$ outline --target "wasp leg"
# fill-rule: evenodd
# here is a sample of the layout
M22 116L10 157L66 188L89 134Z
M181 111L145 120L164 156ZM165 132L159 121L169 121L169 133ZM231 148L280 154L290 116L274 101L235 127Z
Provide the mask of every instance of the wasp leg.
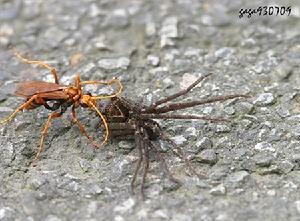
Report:
M51 120L55 118L58 118L62 116L62 113L60 112L54 112L49 115L44 127L41 133L42 134L41 136L40 145L37 153L34 159L33 164L39 159L40 155L44 148L44 143L45 137L47 134L49 128L51 124Z
M96 142L87 132L84 128L84 127L79 121L77 117L76 111L75 110L75 106L73 106L72 109L72 116L73 120L77 125L81 132L82 133L88 138L96 148L100 148L101 145Z
M30 108L33 101L37 99L38 99L38 95L35 95L33 96L27 101L21 105L10 115L6 118L4 120L0 121L0 125L3 124L5 124L9 122L15 117L18 112L24 109Z

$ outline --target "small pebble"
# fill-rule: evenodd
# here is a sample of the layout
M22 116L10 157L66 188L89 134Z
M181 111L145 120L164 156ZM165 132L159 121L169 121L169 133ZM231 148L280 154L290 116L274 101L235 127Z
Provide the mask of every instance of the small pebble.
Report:
M148 55L147 58L148 64L152 65L153 66L158 66L160 61L159 57L152 55Z
M264 94L260 94L255 101L253 102L259 106L265 106L270 105L274 103L275 99L272 93L262 93Z
M219 184L218 186L212 188L209 192L211 195L217 196L221 196L226 194L226 188L223 184Z
M212 147L212 141L207 137L203 137L202 139L196 142L195 146L200 150L207 149L211 149Z
M98 65L99 67L107 70L120 69L126 70L130 64L130 59L127 57L122 57L118 58L110 58L102 59L98 61Z
M184 136L180 135L176 136L175 136L171 138L177 145L181 145L187 141L187 140Z
M226 125L217 125L216 128L216 132L219 133L226 133L231 131L230 127Z
M252 159L255 163L257 165L262 167L266 167L270 166L273 160L274 160L274 156L270 153L268 152L259 152L259 153L252 157Z
M200 152L200 153L196 155L196 160L200 162L205 163L212 165L214 165L218 160L217 155L213 149L207 149Z
M233 173L228 176L228 180L229 182L239 184L245 182L246 179L250 176L248 172L244 171L239 171L234 173Z
M130 198L128 199L119 205L118 205L114 208L114 212L116 212L122 214L123 214L129 211L134 207L136 203L134 199L132 198Z

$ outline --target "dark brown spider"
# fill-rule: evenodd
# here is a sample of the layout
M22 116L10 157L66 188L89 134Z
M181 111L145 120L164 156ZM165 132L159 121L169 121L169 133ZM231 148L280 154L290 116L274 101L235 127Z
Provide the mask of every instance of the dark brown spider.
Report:
M186 89L172 95L159 100L153 103L149 106L145 106L139 103L120 97L111 98L110 103L102 110L108 122L110 133L110 138L121 139L125 140L134 139L136 148L138 148L139 156L131 183L131 189L133 194L137 175L143 164L143 174L141 184L141 194L144 199L144 189L146 178L149 168L149 154L150 150L155 152L165 173L169 178L171 180L180 185L180 182L172 176L166 164L165 159L160 146L155 144L153 141L162 140L167 142L173 146L178 154L185 162L188 167L194 174L198 175L194 169L190 164L183 150L173 141L166 136L158 123L153 119L196 119L207 120L212 122L225 121L229 121L228 119L220 118L213 118L206 116L190 115L176 114L168 113L175 111L214 102L237 98L248 98L248 95L238 94L233 95L217 96L210 98L201 100L186 102L166 103L188 93L198 84L211 74L207 74L207 75L200 77Z

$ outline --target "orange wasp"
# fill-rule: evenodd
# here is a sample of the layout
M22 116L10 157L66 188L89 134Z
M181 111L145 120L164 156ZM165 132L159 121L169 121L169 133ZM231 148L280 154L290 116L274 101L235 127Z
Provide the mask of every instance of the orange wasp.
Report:
M0 124L5 124L11 121L20 111L34 109L40 106L43 106L53 112L49 115L41 133L40 145L36 155L33 161L37 161L44 147L44 140L50 126L52 119L61 117L64 112L72 105L72 120L76 123L80 130L93 144L97 148L103 145L108 139L109 135L109 131L106 119L97 107L96 102L101 99L107 99L118 96L123 91L123 87L119 80L115 79L104 81L81 81L79 75L75 76L75 84L70 86L60 85L56 69L44 62L35 60L29 60L23 57L17 52L15 52L15 56L22 60L24 63L33 64L43 67L49 70L53 76L55 82L53 83L41 81L29 81L23 82L18 85L15 93L19 96L23 97L27 100L21 105L9 116L2 121L0 121ZM106 134L101 144L98 144L86 131L83 126L79 121L75 110L78 106L95 110L100 117L105 127ZM117 84L118 88L117 92L111 95L97 96L93 96L89 93L85 94L82 89L82 85L87 85L89 84L95 84L110 85ZM50 106L48 102L54 103Z

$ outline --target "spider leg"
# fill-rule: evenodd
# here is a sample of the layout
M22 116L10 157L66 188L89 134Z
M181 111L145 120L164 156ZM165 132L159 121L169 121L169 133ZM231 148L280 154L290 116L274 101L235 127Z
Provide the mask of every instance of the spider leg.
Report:
M75 109L75 105L73 105L72 108L72 116L73 120L77 125L81 132L82 133L87 137L96 148L99 148L101 145L96 142L87 132L84 128L84 127L80 122L77 117L77 115Z
M137 162L133 177L131 181L131 189L133 195L134 193L135 183L137 176L139 169L140 171L142 161L143 159L142 147L143 143L139 128L135 132L135 145L138 149L139 155L138 162Z
M110 138L112 138L120 140L134 140L135 138L135 126L134 124L124 123L109 123L110 134Z
M178 92L174 94L164 98L155 102L146 109L148 110L152 110L156 108L158 106L169 101L179 97L188 93L189 92L197 85L207 77L211 75L213 73L209 73L209 74L199 77L196 81L187 88Z
M147 109L144 113L154 113L159 114L166 113L172 111L184 109L188 108L205 104L212 103L219 101L225 101L230 99L239 98L247 98L251 97L249 95L237 94L236 95L232 95L218 96L210 98L204 100L187 102L176 103L168 104L162 107L155 109L154 111L150 110Z
M167 164L164 157L160 151L157 147L157 146L150 142L151 143L149 143L153 150L155 150L160 161L160 163L163 168L165 175L167 175L170 180L175 183L179 185L181 185L182 184L180 180L176 179L172 174L168 168Z
M214 122L221 122L219 121L226 122L230 122L230 120L225 118L214 118L206 116L194 115L189 115L165 114L141 114L140 118L141 117L143 119L197 119L209 121Z
M14 49L13 52L14 50L14 55L18 58L23 62L29 64L35 64L39 66L43 67L49 70L50 70L50 71L53 76L55 80L55 83L58 84L59 84L59 78L58 78L56 69L53 67L52 67L46 63L42 61L34 60L30 60L23 57L21 55L18 51Z
M144 136L143 135L144 140L144 144L142 146L144 149L144 163L143 174L141 186L141 192L143 200L145 199L145 194L144 192L146 179L149 169L149 145L150 141L147 133L142 127L141 129L142 133ZM143 140L142 141L143 143Z
M159 134L159 135L161 139L166 141L172 145L176 150L178 155L179 155L182 160L184 160L185 164L188 166L189 170L199 178L207 177L206 176L206 174L202 173L201 174L197 172L193 166L191 164L182 148L177 145L174 141L167 137L164 133L160 131Z

